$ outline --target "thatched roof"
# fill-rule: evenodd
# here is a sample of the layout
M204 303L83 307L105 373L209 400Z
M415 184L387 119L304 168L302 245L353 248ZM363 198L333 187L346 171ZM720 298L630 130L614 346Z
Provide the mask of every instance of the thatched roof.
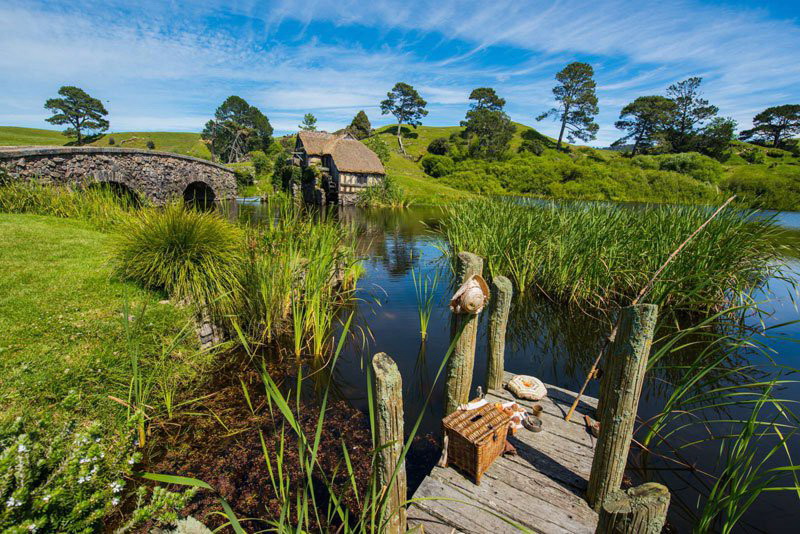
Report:
M339 171L346 172L377 174L385 174L385 170L377 155L365 145L348 134L342 135L331 134L324 132L312 132L302 131L297 134L307 154L319 156L330 155Z

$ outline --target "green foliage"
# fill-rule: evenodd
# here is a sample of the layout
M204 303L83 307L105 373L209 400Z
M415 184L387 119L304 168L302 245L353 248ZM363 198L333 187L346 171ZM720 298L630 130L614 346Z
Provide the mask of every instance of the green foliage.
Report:
M311 113L305 113L302 123L298 127L299 129L305 131L316 131L317 127L316 126L317 120L315 116Z
M356 202L359 207L408 207L411 203L402 189L391 175L386 175L382 181L377 185L368 187L359 193Z
M390 155L389 148L380 136L374 135L362 140L363 143L375 153L383 164L385 164L389 161Z
M260 178L271 174L273 167L272 161L269 158L262 150L252 151L250 155L252 163L256 176Z
M721 161L724 159L729 152L731 143L735 136L737 122L731 118L715 117L705 126L697 137L696 146L697 150L702 153Z
M401 138L402 125L407 124L415 127L421 124L421 119L429 113L425 108L427 103L411 85L403 82L398 82L387 94L387 98L380 103L381 110L382 114L390 114L394 115L398 122L397 129L397 138L400 148L404 151Z
M489 159L500 159L507 151L515 130L515 128L507 114L502 109L506 101L499 97L492 88L479 88L472 91L469 99L475 101L466 115L466 120L462 122L467 137L474 139L470 144L469 149L472 156Z
M42 185L37 182L28 182L12 181L4 185L0 181L0 213L30 213L85 220L101 230L108 230L122 223L135 207L134 202L129 197L116 195L114 192L100 184L96 187L89 187L83 190L57 186Z
M720 185L726 190L737 194L742 202L752 207L782 210L797 210L800 205L800 166L778 165L773 168L769 168L765 165L753 165L739 165L731 168Z
M676 106L675 102L665 97L656 95L639 97L621 109L620 118L615 124L616 129L626 130L626 135L617 141L614 145L624 143L632 139L633 145L631 155L635 156L640 150L650 148L656 141L658 135L662 134L672 119L676 111Z
M438 137L440 138L436 138L429 143L427 150L430 154L438 155L442 156L449 155L451 148L448 139L443 137Z
M673 152L683 152L692 150L695 146L697 141L698 129L705 121L713 118L718 113L718 107L709 104L707 100L702 98L699 87L702 81L702 77L692 77L672 85L667 90L667 97L675 103L675 109L673 118L669 127L665 132L666 142Z
M541 120L547 117L551 117L562 123L556 147L560 149L566 129L568 141L573 142L577 139L588 141L595 138L599 127L594 121L594 116L598 115L598 101L595 90L596 84L593 78L594 73L591 65L579 62L573 62L556 74L556 79L559 83L553 90L554 97L560 105L538 116L536 120Z
M570 203L541 206L536 208L505 201L476 200L449 207L440 229L447 241L449 258L454 259L458 251L469 250L484 258L487 271L491 276L502 274L509 276L521 293L536 286L551 298L580 305L607 308L616 303L630 302L679 244L706 220L712 212L707 207L665 206L625 209L615 205ZM716 218L686 246L669 268L669 272L655 283L647 300L660 305L693 310L712 310L738 292L748 292L779 269L780 250L774 239L778 230L773 220L763 218L753 219L746 213L728 209Z
M210 142L212 154L220 158L223 162L230 163L242 161L248 153L254 150L268 150L273 130L266 116L257 108L248 104L245 100L237 96L229 96L216 111L214 119L207 122L202 133L202 138Z
M253 168L249 165L239 164L234 164L237 165L233 169L236 180L238 190L246 186L254 184Z
M473 171L456 171L440 179L439 181L459 190L470 191L468 192L490 195L507 193L494 175L481 173Z
M792 105L788 104L768 108L756 115L753 119L753 128L740 132L740 139L754 139L761 142L769 143L774 147L778 147L780 143L800 133L800 104Z
M425 172L430 176L437 177L441 177L453 172L455 165L454 161L448 156L441 156L430 154L423 157L420 163Z
M152 140L148 140L146 145L148 149L153 150L156 148L155 142Z
M232 312L232 304L240 288L240 279L243 239L241 230L215 213L197 211L184 207L183 203L172 202L163 209L144 210L128 220L115 237L114 252L112 261L115 271L123 278L133 280L146 287L165 290L177 300L188 298L200 306L208 307L216 318Z
M20 418L0 433L0 530L10 533L43 532L91 533L102 529L103 518L120 503L125 483L123 477L131 473L133 465L140 455L134 452L132 440L117 439L112 443L107 442L100 425L94 424L85 429L77 429L72 425L49 433L43 424L25 424Z
M711 183L716 183L720 180L723 170L722 165L717 161L707 156L694 152L673 154L658 157L660 170L673 171L691 176L698 180Z
M751 147L744 150L739 154L743 159L749 163L754 164L762 164L766 162L766 155L763 150L756 147Z
M53 112L53 116L46 119L49 123L57 125L70 125L63 133L67 136L76 136L78 146L83 143L85 131L101 132L107 130L110 123L104 118L108 113L100 100L90 96L80 88L72 86L62 86L57 93L63 98L53 98L46 101L44 107Z
M346 130L357 139L362 140L372 135L372 127L367 115L362 109L355 116Z

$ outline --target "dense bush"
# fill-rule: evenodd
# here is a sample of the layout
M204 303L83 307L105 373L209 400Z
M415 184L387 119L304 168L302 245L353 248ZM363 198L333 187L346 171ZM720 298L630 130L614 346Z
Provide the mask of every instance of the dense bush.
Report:
M451 149L449 141L445 138L436 138L430 142L426 150L431 154L444 156L449 154Z
M730 176L725 179L721 184L723 188L738 195L740 200L753 207L783 210L797 210L800 205L800 167L785 165L779 165L774 168L770 169L763 165L747 165L733 168Z
M105 524L104 519L126 499L126 480L132 476L136 464L141 458L141 453L134 451L133 439L129 437L108 438L99 424L92 424L85 428L79 428L74 423L55 430L45 423L26 423L19 419L0 429L0 531L11 534L37 532L82 533L103 532ZM129 526L149 520L164 520L170 522L177 519L177 512L183 508L195 494L195 489L179 495L157 487L146 500L149 490L142 486L137 492L137 501Z
M426 174L435 177L441 177L453 172L455 165L453 159L448 156L440 156L438 155L430 154L423 157L420 162Z
M483 194L503 194L505 191L496 178L492 175L482 174L472 171L458 171L439 179L445 184L457 189Z
M659 168L662 170L672 171L692 176L695 179L711 183L715 183L719 181L723 171L722 165L718 161L695 152L688 152L686 153L671 154L659 156Z
M776 150L772 149L766 151L766 156L770 157L771 158L781 158L784 156L784 152L781 150Z
M260 178L269 175L272 171L272 162L268 156L262 151L253 151L251 154L251 160L256 176Z
M109 137L108 142L109 145L115 145L115 141L114 137Z
M386 175L384 179L377 185L368 187L359 193L356 200L356 204L361 207L403 207L408 205L409 201L401 187L396 182L392 176Z
M748 148L742 151L740 155L743 159L749 163L754 164L760 164L766 162L766 156L763 150L753 147L752 148Z
M374 135L361 141L376 154L382 163L386 163L390 157L389 149L383 139L378 135Z
M246 166L243 164L238 164L233 169L237 184L237 186L241 187L254 184L253 172L250 166Z
M155 144L153 140L148 140L148 141L146 145L148 149L153 150L156 148Z

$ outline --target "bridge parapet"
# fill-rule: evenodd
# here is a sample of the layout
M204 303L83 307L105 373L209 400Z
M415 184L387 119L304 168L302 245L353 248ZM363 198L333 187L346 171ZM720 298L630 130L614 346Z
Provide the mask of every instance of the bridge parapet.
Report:
M12 178L37 180L46 183L86 185L94 181L122 184L156 204L162 204L172 197L186 196L188 191L196 192L199 184L209 189L215 199L233 198L236 194L236 179L233 171L224 166L194 157L159 151L123 148L89 147L2 147L0 151L0 165Z

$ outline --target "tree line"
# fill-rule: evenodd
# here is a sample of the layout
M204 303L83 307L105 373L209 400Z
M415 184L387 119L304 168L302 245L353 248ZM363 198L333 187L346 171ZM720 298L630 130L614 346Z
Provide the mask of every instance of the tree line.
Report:
M719 109L701 96L702 77L692 77L667 87L664 95L640 96L622 108L615 125L624 135L611 146L631 151L631 155L648 152L673 153L695 151L719 158L735 136L737 124L733 119L718 116ZM570 143L595 140L599 127L595 121L599 111L593 67L586 63L573 61L555 75L556 83L552 90L556 105L536 117L537 122L549 118L560 123L555 149L561 149L565 138ZM224 162L243 161L252 151L268 149L272 141L273 128L265 114L235 94L227 98L204 127L201 137L208 143L213 156ZM515 127L504 109L506 102L490 86L473 89L469 96L470 105L461 124L464 128L462 135L469 145L470 156L486 159L500 159L508 151ZM59 89L59 98L48 99L44 106L54 114L46 120L52 124L67 125L64 134L77 139L77 144L84 144L89 132L96 135L108 130L107 111L100 100L73 86L64 86ZM753 117L753 127L739 133L739 139L779 147L800 132L800 104L788 104L768 108ZM400 150L405 153L402 138L403 125L417 127L428 114L427 103L413 86L399 81L380 103L381 114L392 114L397 122L397 139ZM346 129L359 140L371 136L372 129L365 111L360 111ZM308 112L299 126L301 130L316 131L317 118Z

